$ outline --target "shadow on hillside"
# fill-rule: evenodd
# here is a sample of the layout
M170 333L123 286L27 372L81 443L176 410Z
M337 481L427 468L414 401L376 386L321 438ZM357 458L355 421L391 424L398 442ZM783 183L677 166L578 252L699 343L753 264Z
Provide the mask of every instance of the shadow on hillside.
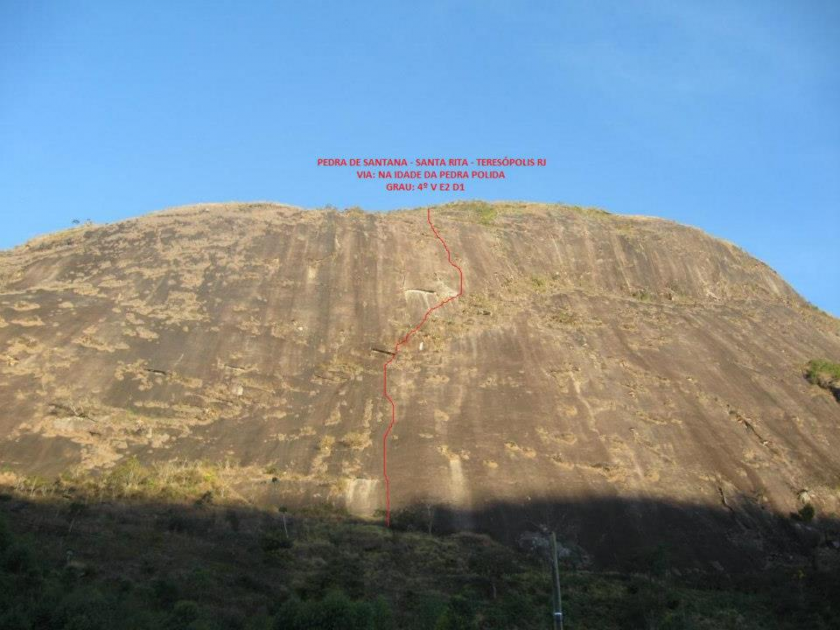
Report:
M382 518L366 519L352 516L338 508L327 505L281 507L273 506L215 505L209 494L190 503L125 499L91 500L67 493L47 499L27 498L12 494L0 494L0 514L4 513L34 535L47 534L63 540L97 532L98 527L121 528L129 535L146 531L216 537L221 545L227 539L224 535L281 526L290 532L306 523L352 523L382 529L382 533L417 532L449 537L460 532L484 534L508 547L531 554L540 554L548 532L556 532L561 555L573 567L635 572L655 549L665 550L673 569L705 572L748 572L779 566L837 567L840 563L840 521L818 515L807 521L798 515L773 513L740 496L717 508L684 503L620 497L490 504L479 509L463 510L444 505L418 504L394 511L390 531L385 527Z
M830 595L840 583L838 540L839 522L818 517L810 524L755 508L714 509L663 502L621 499L493 505L481 510L457 511L442 506L418 505L394 513L392 528L324 506L290 509L217 504L209 492L190 502L171 503L136 499L89 500L70 491L42 498L0 493L0 586L0 608L9 594L20 627L151 628L212 628L264 630L299 626L276 625L294 602L315 602L305 615L337 606L387 612L390 622L364 628L543 628L547 622L552 594L545 531L557 532L570 619L588 615L591 628L641 627L651 623L696 623L749 615L754 625L714 627L792 628L812 617L816 628L838 617ZM336 588L349 600L322 604ZM28 552L4 532L4 521L14 539L25 541ZM773 626L768 620L784 617L786 625Z
M509 546L527 549L539 544L540 532L555 531L562 548L560 553L579 565L626 571L637 570L639 559L655 548L665 548L674 567L704 571L741 571L762 570L768 566L826 562L833 565L840 562L840 523L837 519L816 517L807 522L798 514L779 514L760 507L743 497L739 497L718 508L675 502L614 497L583 500L531 501L519 504L499 503L468 511L442 506L420 505L396 512L393 526L444 534L466 529L487 534Z

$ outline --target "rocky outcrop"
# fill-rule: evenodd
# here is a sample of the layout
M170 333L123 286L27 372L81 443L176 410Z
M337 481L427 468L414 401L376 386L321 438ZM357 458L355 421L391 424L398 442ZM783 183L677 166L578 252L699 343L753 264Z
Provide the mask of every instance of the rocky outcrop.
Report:
M438 311L389 368L389 390L399 410L388 453L393 507L444 505L465 526L519 529L525 520L562 520L577 532L610 521L609 531L645 532L657 526L656 505L675 505L674 527L690 529L692 506L721 513L786 514L799 509L798 493L806 487L819 519L837 515L840 471L840 408L829 393L803 379L803 366L814 357L840 358L840 323L808 306L774 271L732 245L673 222L560 205L457 203L434 208L435 223L465 274L465 295ZM84 226L31 241L0 256L0 462L18 473L51 475L70 467L107 468L132 455L146 461L182 458L222 462L241 471L241 490L255 501L325 501L371 516L383 506L381 442L389 412L382 394L382 366L397 339L416 324L429 306L457 290L457 278L419 209L380 214L299 209L275 204L222 204L181 208L104 226ZM754 546L746 520L731 531Z

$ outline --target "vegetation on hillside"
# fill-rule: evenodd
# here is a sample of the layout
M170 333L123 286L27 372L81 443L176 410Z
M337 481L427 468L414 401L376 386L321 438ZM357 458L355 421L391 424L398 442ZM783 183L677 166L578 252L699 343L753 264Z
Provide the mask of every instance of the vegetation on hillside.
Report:
M227 467L199 461L171 461L143 465L135 457L126 459L113 468L99 475L93 475L88 472L70 470L51 480L36 476L16 477L13 484L14 491L30 498L43 498L77 496L86 501L139 500L156 501L194 501L200 503L211 503L216 498L227 499L231 493Z
M806 375L809 381L815 384L819 384L824 380L840 380L840 363L836 363L825 360L810 360L806 369Z
M805 375L809 382L828 390L840 401L840 363L837 363L822 359L810 360L806 367Z
M271 630L322 629L363 630L534 629L550 627L551 584L545 554L518 552L476 533L431 536L408 515L396 514L393 530L328 509L264 511L217 498L222 485L208 467L180 465L163 475L164 466L145 467L132 460L97 479L67 476L47 484L20 484L0 496L0 628L15 630L54 628L64 630L183 630ZM682 576L670 569L668 549L657 547L640 553L635 574L600 573L564 567L561 575L568 629L671 628L830 628L840 623L840 611L831 596L840 586L837 573L784 571L737 577L720 573ZM35 487L41 491L24 493L19 489Z
M476 202L469 207L472 214L479 223L483 225L491 225L498 215L498 210L491 204L483 202Z

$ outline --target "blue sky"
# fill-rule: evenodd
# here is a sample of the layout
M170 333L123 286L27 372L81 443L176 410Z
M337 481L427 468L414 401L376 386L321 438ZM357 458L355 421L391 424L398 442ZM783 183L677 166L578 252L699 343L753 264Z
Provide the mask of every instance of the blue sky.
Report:
M70 226L73 219L107 222L175 205L206 201L273 200L305 206L358 206L381 210L455 199L457 194L385 192L381 182L357 181L351 170L316 168L317 157L465 157L544 156L550 161L545 169L516 169L502 182L471 182L462 197L556 201L599 206L617 213L657 215L693 225L734 242L775 268L810 301L840 315L840 2L698 2L531 2L482 0L473 2L14 2L0 2L0 247L11 247L37 234Z

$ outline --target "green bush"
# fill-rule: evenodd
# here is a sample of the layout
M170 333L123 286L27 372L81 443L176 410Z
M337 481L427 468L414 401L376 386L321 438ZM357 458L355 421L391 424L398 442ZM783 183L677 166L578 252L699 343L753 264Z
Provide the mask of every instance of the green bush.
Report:
M807 503L797 512L791 514L792 518L798 521L809 523L813 520L816 514L815 509L811 503Z
M811 383L821 385L825 382L831 380L840 380L840 364L824 360L815 360L810 360L806 368L806 377Z
M411 624L409 627L412 630L428 630L433 629L438 620L445 614L447 607L447 600L442 594L431 592L412 594L409 600L409 608Z
M498 212L495 207L487 203L476 203L471 208L471 212L478 222L483 225L490 225L494 222L498 215Z
M372 604L364 601L354 601L341 591L336 590L328 592L323 599L303 602L296 599L290 599L282 605L276 616L274 630L389 630L393 628L392 614L386 602L380 599Z
M434 511L422 505L416 505L396 511L392 514L391 527L397 531L410 531L427 532L431 533L434 517Z
M547 283L546 279L539 276L533 275L530 279L533 286L536 292L542 292L546 289Z
M478 628L478 621L474 602L474 598L457 595L451 599L444 613L438 620L433 630L467 630Z

